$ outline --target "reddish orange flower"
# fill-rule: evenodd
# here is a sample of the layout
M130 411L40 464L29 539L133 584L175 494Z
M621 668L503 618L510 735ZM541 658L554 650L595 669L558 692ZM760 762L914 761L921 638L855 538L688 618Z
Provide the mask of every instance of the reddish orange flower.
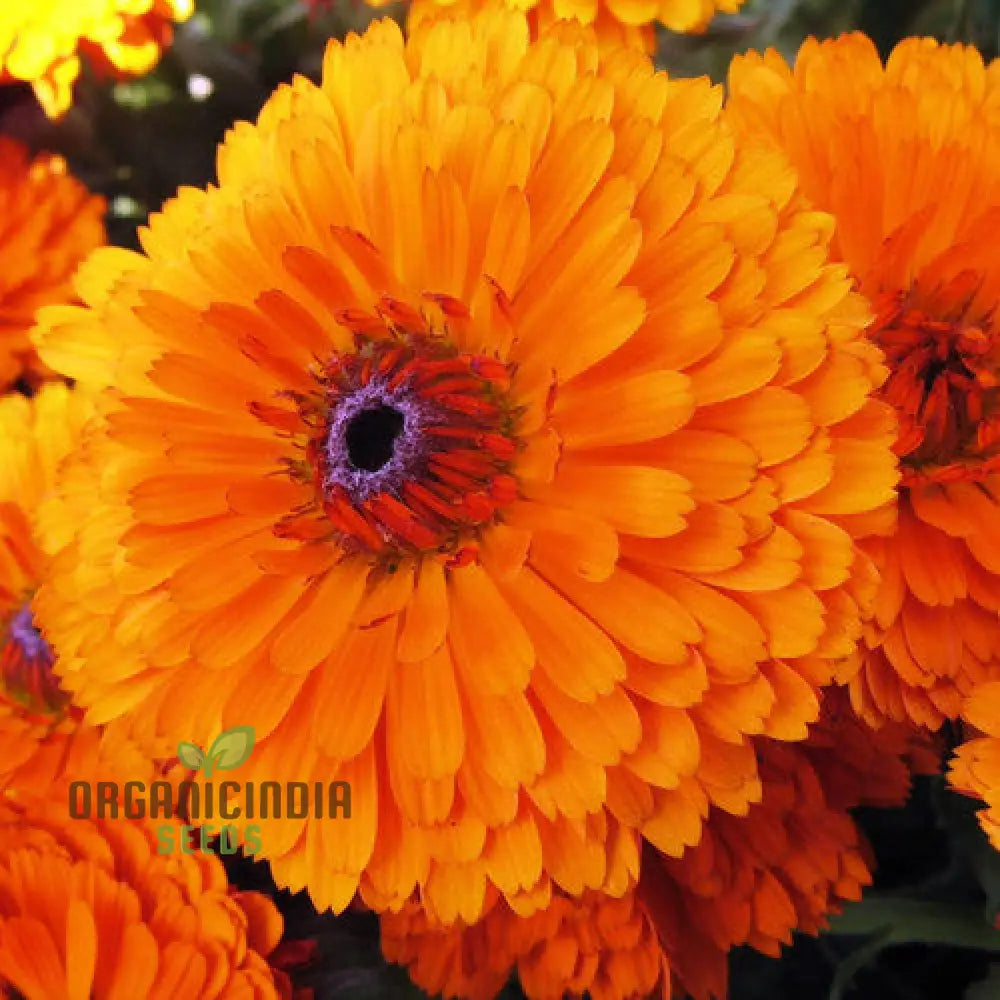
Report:
M816 689L847 668L875 580L852 535L877 526L896 485L891 410L868 396L884 371L861 333L868 313L825 254L831 220L797 204L792 174L773 156L743 152L720 117L721 93L704 81L671 81L635 50L602 51L591 31L564 23L532 44L524 15L498 9L464 20L426 22L407 42L388 20L329 48L321 87L300 80L277 91L255 126L238 126L220 152L218 187L180 193L141 235L145 253L97 252L78 277L87 306L47 309L37 331L45 360L83 381L110 385L87 443L63 469L57 521L73 530L35 604L64 682L95 724L122 717L145 747L161 738L207 746L226 727L253 724L259 743L240 773L245 780L352 782L351 821L261 820L263 850L282 885L308 889L319 907L345 908L358 888L374 909L402 905L417 888L441 920L478 917L491 884L521 913L546 903L554 890L626 892L638 864L638 831L673 855L698 840L710 803L739 814L762 794L750 735L801 740L820 709Z
M876 733L853 717L844 691L830 691L828 708L804 745L785 745L765 739L758 742L764 798L743 818L712 810L701 842L678 859L667 859L646 845L638 887L619 900L591 891L575 899L557 895L546 909L527 917L516 915L500 900L494 900L481 922L469 927L441 927L416 902L381 918L383 949L388 959L407 966L414 981L430 993L473 1000L492 1000L515 971L529 1000L555 1000L586 995L599 1000L644 1000L651 995L725 998L727 994L727 956L730 949L744 943L775 957L794 931L817 933L845 900L856 900L870 880L868 849L846 810L860 804L900 805L908 795L911 771L937 771L940 759L928 737L891 722Z
M864 666L851 685L855 704L869 721L909 718L933 728L958 713L962 698L1000 672L1000 536L997 532L1000 492L1000 332L994 319L1000 299L1000 259L995 238L1000 199L1000 63L986 67L975 49L913 38L899 45L883 68L872 43L858 34L827 43L806 42L792 71L775 52L736 59L731 70L732 115L745 133L781 148L797 168L805 196L838 219L833 252L848 264L857 286L876 306L870 337L884 351L891 373L880 392L900 416L897 449L903 469L896 533L867 545L883 577Z
M40 103L50 117L58 118L68 110L72 101L72 88L80 72L80 54L86 54L98 69L123 76L141 75L151 70L170 41L172 23L186 20L194 10L193 0L32 0L26 3L5 3L0 11L0 82L26 82L31 84Z
M106 242L102 219L105 206L103 199L89 194L68 172L63 158L45 153L31 159L26 147L0 136L0 391L5 390L22 375L33 382L48 371L39 361L28 336L37 309L46 304L74 300L71 277L78 264L92 249Z
M831 688L824 691L822 716L818 724L811 728L809 738L802 749L810 764L820 778L826 799L832 808L847 810L860 806L891 808L902 806L908 797L912 774L929 775L941 772L944 744L940 735L933 735L906 722L887 721L874 731L854 712L847 688Z
M66 800L20 795L0 799L0 994L34 1000L111 1000L120 996L148 1000L286 1000L292 996L287 977L273 972L266 961L282 937L283 920L271 901L258 893L231 890L219 858L203 853L157 854L159 827L167 825L180 843L180 826L163 820L69 819Z
M409 904L398 914L386 913L381 917L382 947L387 960L406 966L414 982L431 995L468 1000L493 1000L516 971L528 1000L559 1000L586 995L596 1000L646 1000L670 975L664 950L649 916L632 891L619 899L590 890L579 897L556 896L545 909L526 917L518 917L503 901L495 901L479 922L469 927L441 927L417 904Z

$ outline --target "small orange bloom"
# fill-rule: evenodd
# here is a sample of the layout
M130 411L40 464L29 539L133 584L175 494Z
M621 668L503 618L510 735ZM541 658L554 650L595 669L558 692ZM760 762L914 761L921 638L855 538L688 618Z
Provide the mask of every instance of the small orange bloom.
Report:
M500 900L493 900L481 922L469 927L441 927L416 902L381 917L383 951L389 960L407 966L414 981L429 993L472 1000L492 1000L515 971L529 1000L556 1000L587 995L602 1000L644 1000L655 991L657 996L726 997L728 951L744 943L775 957L794 931L817 933L844 900L856 900L870 880L868 849L846 810L860 804L901 805L908 793L912 770L935 771L940 763L928 738L892 722L876 733L853 717L845 692L830 690L830 704L804 744L784 745L767 739L757 742L764 797L743 818L712 810L701 842L678 859L667 859L646 845L638 887L618 900L593 891L576 898L557 895L546 909L526 917L517 915Z
M416 888L441 920L476 919L492 884L519 913L544 904L555 890L625 892L638 864L638 832L672 855L698 840L710 804L742 814L761 793L751 735L798 741L819 713L818 692L852 657L875 576L853 541L895 496L892 410L868 396L885 372L862 335L867 310L826 256L830 217L800 208L791 172L774 156L744 152L720 117L721 92L704 81L671 81L634 49L602 50L590 30L563 22L533 43L523 14L492 9L467 20L426 21L407 41L389 20L329 47L321 87L299 80L275 93L255 126L239 125L219 152L219 186L181 192L141 235L145 254L101 250L79 272L85 306L47 309L37 333L46 361L83 381L109 386L87 442L64 468L57 505L71 534L35 604L63 680L95 723L123 717L144 747L161 738L208 745L223 728L253 724L259 744L240 772L248 780L352 782L351 820L263 819L263 850L282 885L308 889L319 907L345 908L358 889L374 909L403 905Z
M204 853L157 854L158 828L169 826L175 842L180 843L181 825L162 820L69 819L65 797L48 798L21 795L0 799L0 993L30 1000L111 1000L117 996L147 1000L287 1000L292 994L286 976L272 971L266 959L282 938L282 917L265 895L230 890L220 859Z
M102 218L105 207L103 199L90 193L68 173L63 158L45 153L31 159L26 147L0 136L0 391L4 391L21 376L33 382L48 371L39 361L28 336L37 309L46 304L74 300L71 277L79 262L93 249L106 241Z
M884 352L891 372L880 393L895 408L901 425L895 446L903 471L895 533L865 545L883 573L864 667L851 684L857 709L876 725L882 718L910 719L933 728L959 712L961 701L976 685L1000 675L1000 331L995 317L1000 300L1000 250L995 239L1000 210L1000 62L985 66L975 49L913 38L898 45L884 68L871 41L858 34L834 41L805 43L792 71L775 51L736 59L731 70L731 113L746 137L782 148L797 169L805 196L838 219L833 252L849 265L857 287L873 301L876 317L869 336Z
M171 23L186 20L194 10L193 0L31 0L25 3L5 2L0 10L0 83L24 81L31 84L40 103L51 118L58 118L68 110L72 101L72 88L80 72L80 54L88 55L97 69L123 76L141 75L151 70L170 41Z

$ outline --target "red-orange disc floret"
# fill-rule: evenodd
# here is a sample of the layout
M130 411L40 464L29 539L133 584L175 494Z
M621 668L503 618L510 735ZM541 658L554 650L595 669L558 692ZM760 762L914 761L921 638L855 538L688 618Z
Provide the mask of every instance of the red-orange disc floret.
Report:
M517 485L511 461L519 448L515 431L518 411L505 393L510 384L510 366L495 358L460 351L446 336L429 329L424 317L400 303L386 300L378 317L356 312L340 321L355 331L355 351L338 353L317 368L315 392L287 392L297 408L300 422L312 432L298 443L305 457L286 463L293 477L313 483L316 498L279 524L278 537L335 540L346 553L370 552L391 564L404 556L440 552L460 562L472 556L475 530L494 522L499 508L517 498ZM266 422L273 411L256 403L250 407ZM447 308L460 317L465 310L459 302L450 301ZM274 422L280 428L286 419L280 410ZM381 326L393 317L399 325Z
M900 433L895 449L902 459L902 483L903 487L971 479L1000 470L1000 347L991 333L992 316L968 315L969 303L975 292L974 286L963 295L961 289L949 288L943 291L941 308L932 314L925 303L919 308L909 304L906 292L883 296L871 337L885 352L891 373L880 392L895 408L900 418ZM963 275L958 281L967 284L971 276Z

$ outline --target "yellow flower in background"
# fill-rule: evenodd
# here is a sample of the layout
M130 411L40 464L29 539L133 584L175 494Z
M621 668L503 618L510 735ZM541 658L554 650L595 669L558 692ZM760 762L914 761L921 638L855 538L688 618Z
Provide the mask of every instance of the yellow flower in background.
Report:
M81 71L81 55L90 58L97 69L126 76L143 75L154 67L164 47L169 44L172 24L186 20L193 12L194 0L28 0L24 2L4 2L0 11L0 82L25 82L31 84L46 113L53 118L63 115L72 104L72 88Z
M31 384L51 373L40 362L28 335L38 308L45 304L75 301L71 278L78 264L93 249L105 243L103 220L105 200L92 194L69 174L64 158L45 153L32 158L27 149L15 141L0 136L0 393L22 378Z
M671 81L634 49L602 50L591 30L562 22L531 43L525 16L496 8L463 20L423 22L407 42L390 20L328 47L321 87L300 79L276 92L255 126L238 124L219 152L219 186L182 192L140 233L143 255L112 248L93 255L77 277L86 306L47 309L36 333L45 361L84 383L108 386L86 442L65 465L50 515L71 533L34 605L64 682L95 723L124 718L139 741L208 744L225 728L253 725L258 743L241 779L352 783L351 820L261 819L262 850L281 885L308 889L319 908L344 909L358 889L373 908L399 907L417 891L440 920L475 919L493 890L519 913L542 907L556 891L625 893L636 875L639 833L673 856L697 841L711 805L741 815L762 793L751 735L799 741L819 713L819 689L851 658L875 581L853 538L881 524L896 483L891 410L868 396L885 372L862 334L867 309L827 257L830 217L802 209L783 160L742 150L720 116L721 92L704 81Z

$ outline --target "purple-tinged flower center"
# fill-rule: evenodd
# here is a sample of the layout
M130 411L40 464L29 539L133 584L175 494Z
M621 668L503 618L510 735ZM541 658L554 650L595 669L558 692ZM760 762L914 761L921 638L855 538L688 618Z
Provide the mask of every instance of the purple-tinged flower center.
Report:
M32 660L44 660L51 666L54 660L50 647L39 631L35 626L30 604L25 604L13 617L8 628L10 639L20 645L25 657Z
M29 601L25 604L9 619L0 653L0 677L3 689L9 697L24 704L33 711L47 713L59 713L69 701L69 697L60 687L53 670L54 656L52 649L35 625Z

